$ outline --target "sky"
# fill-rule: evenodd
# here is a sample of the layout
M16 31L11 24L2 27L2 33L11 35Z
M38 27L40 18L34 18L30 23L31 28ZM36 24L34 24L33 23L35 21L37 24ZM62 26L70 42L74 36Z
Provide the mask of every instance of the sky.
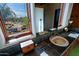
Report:
M27 16L26 9L26 4L24 3L8 3L7 6L10 7L11 10L14 11L17 16L18 17L22 17Z

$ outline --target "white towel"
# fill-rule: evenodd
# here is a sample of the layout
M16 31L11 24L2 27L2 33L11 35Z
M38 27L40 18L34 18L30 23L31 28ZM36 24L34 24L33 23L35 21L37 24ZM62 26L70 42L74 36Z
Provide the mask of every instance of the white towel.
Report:
M70 33L68 36L75 38L77 38L79 35L79 33Z
M42 56L48 56L48 54L44 51L39 55Z

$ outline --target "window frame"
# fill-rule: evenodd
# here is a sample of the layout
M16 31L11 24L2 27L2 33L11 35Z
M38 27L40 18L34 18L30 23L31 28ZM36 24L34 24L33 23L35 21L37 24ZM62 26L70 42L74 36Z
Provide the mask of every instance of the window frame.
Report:
M8 32L7 32L5 24L2 19L2 16L0 16L0 24L4 37L6 42L10 40L12 38L20 38L20 37L32 34L32 28L31 15L31 10L30 3L26 3L27 7L26 6L27 11L25 12L27 12L27 16L29 19L30 24L29 31L30 32L26 32L15 36L9 36Z

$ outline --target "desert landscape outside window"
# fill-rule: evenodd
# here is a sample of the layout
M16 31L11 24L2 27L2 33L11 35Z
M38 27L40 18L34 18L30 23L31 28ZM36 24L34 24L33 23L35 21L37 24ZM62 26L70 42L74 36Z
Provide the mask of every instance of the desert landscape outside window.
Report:
M30 8L26 8L30 6L29 5L25 3L1 3L0 6L0 10L2 18L3 23L5 24L6 30L9 36L10 35L15 35L16 34L17 35L25 33L31 32L31 20L30 11L27 10Z

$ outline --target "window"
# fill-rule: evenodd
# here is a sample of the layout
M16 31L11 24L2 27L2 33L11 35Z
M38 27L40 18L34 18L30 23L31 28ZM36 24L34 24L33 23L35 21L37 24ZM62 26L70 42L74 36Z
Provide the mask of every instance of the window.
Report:
M4 3L2 4L1 2L0 7L0 24L3 31L5 37L13 37L11 36L16 37L20 37L25 35L30 34L32 33L31 26L31 14L30 10L31 12L30 8L30 4L20 3L10 3L8 4Z

